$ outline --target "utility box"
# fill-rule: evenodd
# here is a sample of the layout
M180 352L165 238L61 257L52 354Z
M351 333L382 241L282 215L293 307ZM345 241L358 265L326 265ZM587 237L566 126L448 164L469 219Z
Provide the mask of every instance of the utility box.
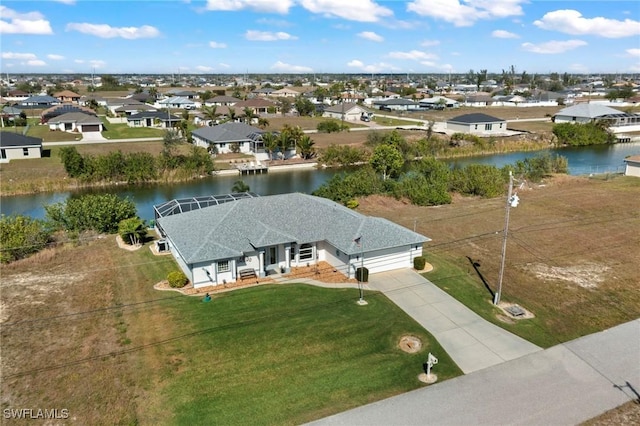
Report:
M367 268L362 267L358 267L356 270L356 275L355 273L356 279L360 282L368 282L368 280L369 272Z

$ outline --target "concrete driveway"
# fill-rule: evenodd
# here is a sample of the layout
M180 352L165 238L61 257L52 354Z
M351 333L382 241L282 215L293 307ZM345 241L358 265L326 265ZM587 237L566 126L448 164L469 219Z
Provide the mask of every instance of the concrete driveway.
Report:
M465 306L411 269L406 269L374 274L369 277L369 287L383 293L433 335L465 374L480 370L542 350L541 348L501 328L486 321Z

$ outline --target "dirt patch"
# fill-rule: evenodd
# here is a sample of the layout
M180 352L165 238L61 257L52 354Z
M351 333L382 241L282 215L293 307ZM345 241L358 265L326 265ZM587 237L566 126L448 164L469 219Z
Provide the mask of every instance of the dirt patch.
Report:
M312 265L301 267L295 267L291 269L291 272L283 275L286 279L311 279L325 283L357 283L357 280L348 278L341 272L326 262L321 261L316 265Z
M417 337L409 335L404 336L399 340L398 347L403 351L409 353L415 353L419 352L422 348L422 341Z
M139 249L143 247L143 244L135 244L137 245L126 244L118 234L116 237L116 241L118 245L119 248L130 251L134 251Z
M535 274L536 277L545 281L550 281L557 280L569 282L583 288L592 289L597 288L600 283L604 282L606 278L605 274L610 268L604 265L592 263L567 267L551 266L544 264L530 264L525 266L526 270Z

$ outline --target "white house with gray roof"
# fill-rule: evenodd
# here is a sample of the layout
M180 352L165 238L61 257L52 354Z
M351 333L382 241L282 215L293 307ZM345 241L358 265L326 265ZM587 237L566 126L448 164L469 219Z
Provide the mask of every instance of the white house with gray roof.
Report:
M414 258L422 255L422 245L430 239L385 219L365 216L330 200L300 193L276 195L242 199L158 218L157 227L180 267L196 288L233 282L248 272L263 277L274 271L287 270L292 267L312 265L323 260L350 278L354 277L356 268L362 265L372 273L412 267Z
M232 148L234 144L237 144L239 152L248 154L258 152L262 147L262 141L261 137L263 130L244 123L228 122L214 126L205 126L197 129L192 132L193 144L206 148L215 147L218 153L221 154L233 152Z
M615 133L624 132L631 132L640 130L640 114L634 113L626 113L608 106L595 103L586 102L588 103L581 103L565 108L561 110L553 116L554 123L587 123L600 120L608 122L610 130Z

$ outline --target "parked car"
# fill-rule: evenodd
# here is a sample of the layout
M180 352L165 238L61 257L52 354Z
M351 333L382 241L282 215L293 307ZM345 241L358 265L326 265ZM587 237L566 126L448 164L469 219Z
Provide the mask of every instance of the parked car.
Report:
M362 114L360 118L361 121L366 122L370 122L371 120L370 116L366 114Z
M379 110L386 111L391 111L391 108L387 106L381 106L380 105Z

